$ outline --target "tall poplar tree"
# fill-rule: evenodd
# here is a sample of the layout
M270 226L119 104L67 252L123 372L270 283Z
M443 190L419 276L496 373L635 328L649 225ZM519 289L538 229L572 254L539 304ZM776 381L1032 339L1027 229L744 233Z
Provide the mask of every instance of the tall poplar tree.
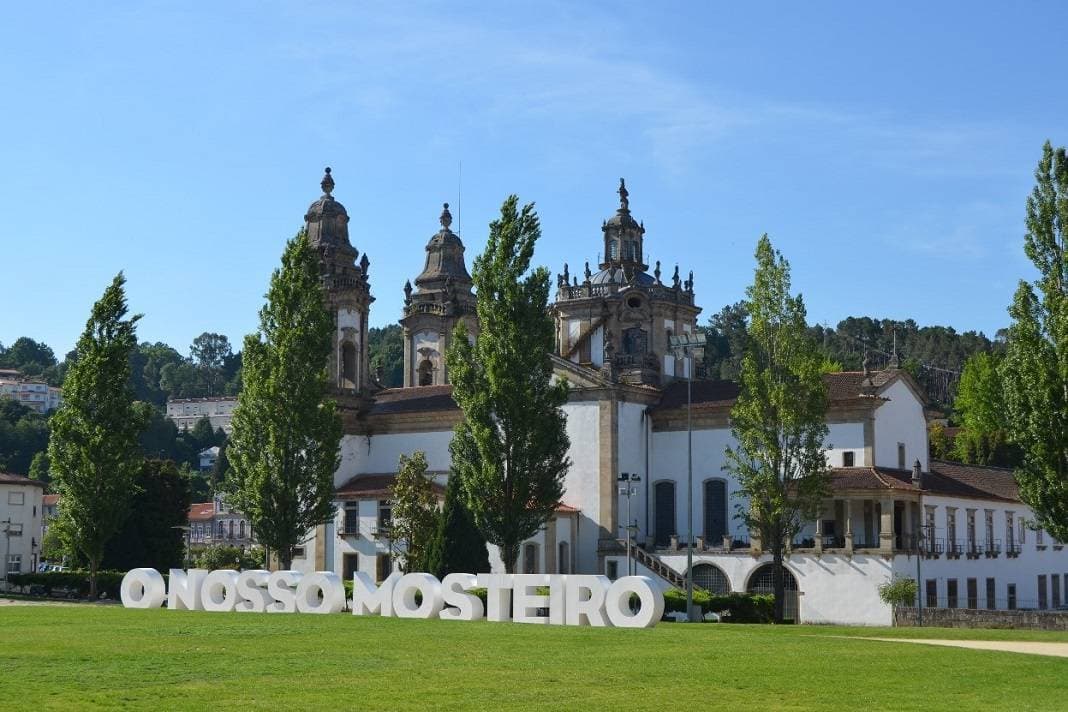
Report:
M1020 282L1009 312L1013 320L1009 330L1006 358L1002 370L1011 439L1020 447L1023 463L1014 470L1022 498L1033 510L1040 525L1059 541L1068 541L1068 243L1068 155L1063 147L1054 150L1047 140L1035 174L1036 186L1027 201L1025 251L1040 275L1034 283Z
M325 307L318 258L303 230L285 246L281 268L272 274L266 305L260 310L260 330L245 337L243 355L243 386L232 420L233 432L227 448L230 471L227 486L235 506L247 515L260 542L276 555L285 570L291 566L294 548L304 541L312 528L333 518L333 476L340 462L341 423L334 402L330 399L326 366L332 351L333 320Z
M141 315L128 318L124 276L120 272L94 305L85 329L76 346L77 357L68 372L64 383L62 404L51 420L51 435L48 448L53 488L62 498L61 517L68 542L89 563L89 597L97 596L96 579L108 540L118 531L127 517L141 461L138 439L143 422L133 406L134 394L131 385L130 353L136 348L136 324Z
M740 514L751 531L759 532L764 549L771 551L774 564L775 622L782 622L784 598L783 561L785 551L805 521L814 519L828 490L829 478L823 446L828 430L825 420L827 396L822 374L823 357L806 330L806 309L801 296L791 296L790 266L765 235L757 242L755 282L748 288L745 306L750 318L746 352L741 363L741 392L731 411L732 433L738 445L726 448L726 469L735 475L749 507Z
M532 203L518 209L518 199L513 194L502 204L500 218L492 223L486 250L473 262L472 279L476 291L480 334L472 346L461 322L457 327L446 356L454 398L464 413L450 446L454 473L461 478L469 509L488 541L498 546L507 571L514 572L521 543L551 519L563 493L563 478L570 464L563 408L569 391L566 381L552 382L551 352L554 345L554 324L548 309L550 274L544 266L529 270L535 244L540 236L540 224Z

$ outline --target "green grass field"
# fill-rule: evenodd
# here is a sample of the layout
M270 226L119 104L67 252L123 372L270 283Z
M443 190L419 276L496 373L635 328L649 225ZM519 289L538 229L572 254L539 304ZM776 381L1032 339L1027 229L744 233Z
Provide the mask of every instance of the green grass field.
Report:
M165 709L439 709L911 709L1065 709L1068 705L1068 659L861 640L841 636L947 637L1068 642L1068 635L1030 632L664 624L649 630L602 629L388 619L376 617L243 614L126 610L116 606L0 606L0 708L29 710L131 707Z

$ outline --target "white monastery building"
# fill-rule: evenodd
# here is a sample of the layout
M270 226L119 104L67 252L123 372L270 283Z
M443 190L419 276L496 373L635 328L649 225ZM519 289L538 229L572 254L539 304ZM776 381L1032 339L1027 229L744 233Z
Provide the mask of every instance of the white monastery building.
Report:
M896 575L918 577L925 605L1006 609L1056 607L1068 599L1068 559L1060 544L1032 528L1032 513L1020 500L1011 471L930 460L928 452L925 401L909 374L893 367L883 371L834 373L826 377L829 396L827 454L834 484L820 516L799 534L786 561L789 616L806 623L891 624L891 608L878 599L878 587ZM645 264L644 225L631 216L628 191L620 180L618 209L601 227L604 261L573 276L565 264L552 308L557 324L554 372L573 386L566 410L572 462L556 517L522 547L518 570L533 573L602 573L612 578L629 570L625 544L628 511L638 545L631 550L635 569L670 585L682 585L686 567L686 381L694 366L670 352L669 337L695 331L698 315L693 278ZM369 259L351 246L346 209L332 196L334 182L327 168L321 194L304 216L309 238L320 254L328 303L337 323L330 369L344 422L341 464L335 476L337 507L334 520L311 533L293 566L303 570L364 571L383 579L394 565L395 545L389 539L390 491L400 455L424 451L437 485L444 485L450 468L449 443L461 413L453 400L444 356L457 321L478 334L474 298L460 238L453 232L447 203L437 232L428 240L423 271L404 288L405 387L384 390L369 377L367 335L370 304ZM732 381L693 381L694 581L712 592L770 590L772 558L735 516L737 483L723 470L725 448L733 442L727 418L739 390ZM640 475L635 487L619 488L622 472Z

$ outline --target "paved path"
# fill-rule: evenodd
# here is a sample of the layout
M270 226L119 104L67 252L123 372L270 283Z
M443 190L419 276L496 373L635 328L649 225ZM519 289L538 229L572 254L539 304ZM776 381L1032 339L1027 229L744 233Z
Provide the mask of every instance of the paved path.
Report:
M956 647L981 650L987 650L1064 657L1068 657L1068 643L1037 642L1031 641L993 641L971 640L928 639L894 638L865 637L861 639L889 642L899 642Z

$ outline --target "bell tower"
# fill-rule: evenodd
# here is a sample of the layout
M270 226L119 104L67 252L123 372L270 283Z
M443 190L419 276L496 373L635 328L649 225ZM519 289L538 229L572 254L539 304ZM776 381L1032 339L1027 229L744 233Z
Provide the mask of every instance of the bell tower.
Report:
M349 218L345 207L332 196L335 184L328 166L321 182L322 196L311 204L305 216L305 228L310 242L319 254L322 283L325 293L327 307L334 320L333 349L328 368L335 390L342 395L357 395L367 390L371 382L369 375L369 355L367 346L369 306L374 300L370 293L368 278L369 259L365 253L357 264L359 253L350 243L348 229Z
M439 219L441 229L430 238L426 248L425 269L416 277L414 291L410 281L405 284L404 316L399 320L403 328L404 346L404 387L439 385L449 383L445 363L445 354L457 323L463 321L470 337L476 336L478 329L475 300L472 290L472 281L465 264L463 242L451 229L452 217L446 202Z

